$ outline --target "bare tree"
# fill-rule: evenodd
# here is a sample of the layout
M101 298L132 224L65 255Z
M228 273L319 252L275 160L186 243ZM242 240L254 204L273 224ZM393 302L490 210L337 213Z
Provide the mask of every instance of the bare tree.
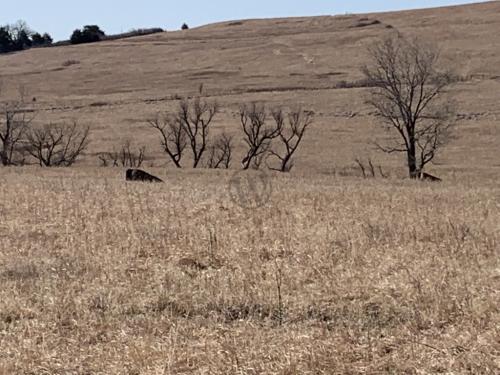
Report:
M278 138L283 146L285 152L279 153L270 148L270 154L279 160L280 168L269 168L271 169L283 172L289 172L293 167L293 156L302 140L307 128L313 123L313 113L309 111L304 111L300 108L293 110L286 116L281 108L277 108L272 111L273 118L277 125L276 127L280 130Z
M138 148L137 152L132 150L131 142L127 140L122 146L120 151L117 151L102 153L99 156L100 161L101 159L102 166L107 167L110 163L113 166L119 166L126 167L137 168L141 167L144 161L145 157L145 152L146 148L144 146Z
M209 148L209 155L207 163L207 168L217 169L222 168L229 169L231 163L233 151L233 138L224 133L223 132Z
M363 177L363 178L367 178L366 171L365 167L362 161L358 158L356 158L355 161L359 167L362 173Z
M216 102L212 103L201 101L199 97L191 101L186 99L181 101L179 105L179 109L177 115L177 120L181 125L187 137L193 156L193 168L197 168L199 165L204 153L207 149L208 143L209 128L215 116L219 110L218 104Z
M177 168L182 168L181 161L184 151L187 145L187 140L185 132L181 123L178 118L167 116L164 117L158 116L155 120L149 121L150 126L155 129L158 130L161 136L161 144L165 152Z
M368 177L367 170L363 162L360 158L356 158L355 161L356 163L359 167L362 173L364 179ZM367 161L371 179L376 177L376 173L375 166L373 163L371 158L368 158ZM381 175L381 177L386 178L384 174L381 166L379 166L379 170Z
M6 166L11 165L15 165L24 161L22 160L16 160L16 154L21 153L21 144L29 126L33 119L34 118L33 111L27 108L24 101L24 89L20 88L19 92L20 96L18 100L5 103L2 106L0 116L0 158L2 165Z
M89 127L79 129L76 122L71 125L60 125L50 124L27 132L26 140L28 145L27 149L28 153L38 161L40 166L52 167L53 166L70 166L74 164L79 156L84 152L89 143L89 135L90 131Z
M265 106L255 103L248 106L244 105L240 107L240 120L245 136L244 140L248 147L245 157L242 161L243 169L246 170L251 167L258 169L263 159L269 151L273 139L279 136L281 132L281 124L275 121L272 126L266 125L267 115Z
M452 84L451 73L438 71L439 52L433 46L415 39L407 39L401 36L397 36L383 41L375 45L370 51L372 62L371 66L363 68L363 73L372 87L371 97L368 102L375 110L376 114L382 121L386 128L395 130L398 136L392 144L384 146L377 144L378 148L387 153L405 153L410 177L415 178L419 177L426 164L432 161L438 152L451 138L454 112L451 107L451 102L447 96L447 88Z
M185 148L189 145L193 155L193 169L198 167L208 146L209 129L215 116L219 112L219 107L217 103L208 103L197 98L193 100L184 99L180 101L178 110L175 115L167 114L163 119L158 116L156 120L150 121L150 125L161 133L162 141L162 145L166 153L179 169L183 166L180 164Z

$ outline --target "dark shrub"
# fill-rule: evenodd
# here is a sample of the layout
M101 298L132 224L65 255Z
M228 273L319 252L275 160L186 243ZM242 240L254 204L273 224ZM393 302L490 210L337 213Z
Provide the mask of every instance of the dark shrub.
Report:
M182 30L188 30L189 28L189 27L185 22L181 27Z
M51 36L47 33L45 33L42 35L39 33L33 33L31 37L32 42L32 46L47 46L52 44L53 40Z
M4 53L9 52L13 50L13 41L8 27L0 27L0 53Z
M161 179L146 172L142 170L136 169L128 169L126 172L126 181L130 181L149 182L155 182L159 183L163 182Z
M71 36L70 40L72 44L76 44L89 43L97 42L105 38L105 33L96 25L86 25L82 30L76 29Z
M15 24L11 25L0 26L0 53L4 53L24 50L34 46L48 45L52 44L52 39L50 35L46 33L42 35L39 33L33 32L24 21L19 21Z
M14 45L14 49L15 51L19 51L30 48L32 46L32 42L29 35L28 31L24 30L19 30L16 36L14 40L13 38Z

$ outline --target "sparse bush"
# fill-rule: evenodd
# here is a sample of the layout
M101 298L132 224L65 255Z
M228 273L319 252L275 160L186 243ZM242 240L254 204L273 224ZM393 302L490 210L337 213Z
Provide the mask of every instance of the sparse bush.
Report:
M137 151L132 150L131 141L126 141L122 146L120 151L117 151L102 153L99 155L99 159L101 162L103 167L111 166L115 167L120 166L124 167L137 168L141 167L145 159L145 152L146 148L144 146L137 149Z
M355 161L359 168L362 174L363 178L369 178L367 177L375 178L376 176L376 169L373 163L371 158L368 158L367 162L368 164L368 169L360 158L356 158ZM381 178L387 178L387 175L384 173L381 165L379 165L378 168L379 173ZM368 174L369 171L369 176Z
M67 67L72 65L76 65L80 64L80 61L78 60L73 60L69 59L71 60L67 60L62 63L63 68L64 67Z
M381 23L381 21L374 19L376 20L371 20L368 18L362 18L358 20L358 22L352 27L359 28L365 27L369 26L382 24Z

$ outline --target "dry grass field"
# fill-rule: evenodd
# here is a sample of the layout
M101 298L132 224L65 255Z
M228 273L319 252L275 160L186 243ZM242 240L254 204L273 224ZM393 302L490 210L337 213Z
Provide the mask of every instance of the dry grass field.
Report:
M500 374L500 164L498 160L500 140L500 51L498 44L500 1L469 6L382 14L229 22L190 30L88 45L38 49L0 57L0 76L3 98L12 96L21 83L36 100L36 122L74 120L93 128L91 148L76 167L47 169L34 167L0 168L0 375L159 374ZM454 66L463 79L452 91L460 112L457 137L430 169L445 180L437 184L404 180L403 160L376 153L368 141L382 136L364 101L365 88L338 88L359 79L368 44L395 30L436 40L443 47L443 63ZM145 121L159 111L175 107L178 95L194 95L203 82L205 96L220 103L223 108L215 129L238 135L238 104L256 100L291 106L298 103L315 111L316 118L297 157L296 167L290 174L266 173L256 191L246 192L245 178L261 181L259 172L166 168L157 137ZM147 168L166 181L162 184L125 183L122 168L99 168L97 154L119 146L125 139L148 147ZM388 179L361 179L353 165L355 157L372 158L391 175ZM246 208L247 197L260 205Z
M119 175L104 175L93 170L51 171L9 170L0 185L2 221L0 228L0 301L0 374L175 374L179 373L306 374L408 373L496 374L500 368L499 257L499 187L462 184L435 185L386 180L366 182L328 177L303 178L277 175L268 176L272 189L269 202L258 210L244 209L227 193L230 173L174 173L165 185L123 184Z

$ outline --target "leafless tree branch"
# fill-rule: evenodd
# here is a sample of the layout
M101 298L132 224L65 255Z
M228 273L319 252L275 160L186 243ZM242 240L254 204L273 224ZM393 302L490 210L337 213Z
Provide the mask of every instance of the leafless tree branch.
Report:
M212 103L201 101L199 97L192 100L182 100L179 105L179 109L177 115L177 119L186 135L193 155L193 168L197 168L200 164L204 153L207 149L209 132L210 126L214 118L219 111L219 107L216 102Z
M150 120L149 123L151 127L159 132L161 137L161 144L164 151L177 168L182 168L181 161L184 151L187 146L187 142L186 135L183 129L183 127L178 118L175 118L167 116L163 117L159 115L154 120Z
M209 155L207 163L207 168L217 169L222 168L229 169L231 163L233 152L233 138L224 133L223 132L209 148Z
M122 146L120 151L115 151L102 153L98 156L101 162L103 167L107 167L109 165L116 167L120 165L123 167L137 168L141 167L144 161L146 148L144 146L137 149L137 151L132 150L131 142L127 140Z
M267 112L265 106L261 104L253 103L249 105L244 105L240 107L240 122L245 136L244 141L247 146L247 153L242 161L243 169L246 170L250 168L259 169L264 157L266 156L270 148L272 140L280 135L282 123L277 121L269 127L266 123L267 117Z
M279 161L279 167L275 168L271 167L271 169L283 172L289 172L293 167L293 160L292 158L301 142L306 131L313 121L313 112L309 111L304 111L300 108L293 110L286 116L281 108L277 108L272 111L272 116L276 124L276 128L279 129L279 134L277 138L283 147L282 153L280 153L272 149L269 150L270 154Z
M38 161L40 166L50 167L55 166L70 166L74 164L79 156L84 152L89 143L90 127L79 129L76 122L71 125L60 125L50 124L27 132L26 140L28 145L27 149L28 153Z

